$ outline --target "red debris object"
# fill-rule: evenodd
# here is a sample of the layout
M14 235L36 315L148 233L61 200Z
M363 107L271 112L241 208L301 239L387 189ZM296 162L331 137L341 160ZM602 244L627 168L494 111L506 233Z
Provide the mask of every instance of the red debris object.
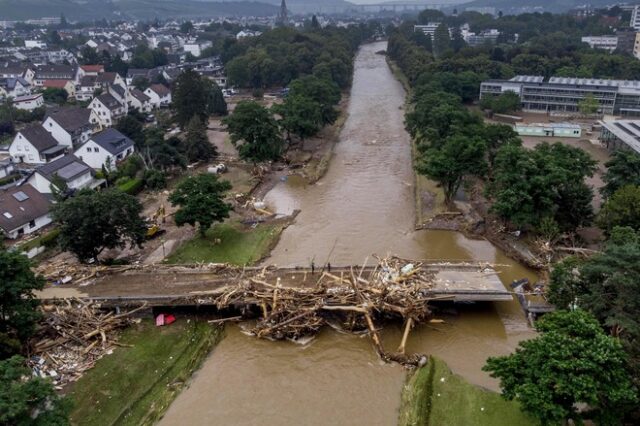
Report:
M176 321L176 317L174 315L170 314L159 314L156 318L156 326L160 326L169 325Z

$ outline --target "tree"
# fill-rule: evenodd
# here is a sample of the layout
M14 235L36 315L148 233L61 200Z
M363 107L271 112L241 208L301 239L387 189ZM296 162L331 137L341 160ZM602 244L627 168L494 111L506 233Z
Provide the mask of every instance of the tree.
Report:
M268 109L253 101L242 101L237 104L235 109L231 115L223 119L223 124L227 125L233 143L238 149L241 158L257 162L279 159L284 149L284 142L280 133L277 123Z
M62 248L73 252L82 263L93 259L97 260L103 249L124 248L128 243L132 246L142 246L146 233L146 226L144 220L140 215L143 207L137 199L116 189L109 189L98 192L90 190L82 190L73 197L53 206L53 217L59 226L60 234L58 239Z
M144 138L144 145L137 151L144 164L145 170L156 169L163 171L173 168L178 167L183 169L187 167L187 160L181 151L184 149L182 141L178 138L174 137L165 140L164 133L161 128L150 128L145 131Z
M43 95L45 101L58 104L59 105L63 105L67 100L68 94L65 89L59 88L48 88L44 90Z
M69 424L68 416L70 409L70 405L67 400L57 395L51 383L39 377L33 377L30 369L26 367L24 358L17 356L0 362L0 424L4 425L57 426L65 426Z
M143 124L135 117L131 115L128 115L118 120L114 128L131 139L136 144L136 149L140 149L144 142L144 133Z
M598 225L608 233L615 227L622 226L629 227L635 230L640 230L640 186L628 185L617 190L604 204L598 216L597 221Z
M592 115L597 113L599 108L599 104L597 100L593 95L594 94L588 93L583 99L579 101L578 106L580 113L587 116Z
M442 56L443 54L451 49L451 41L448 27L445 23L441 23L436 29L434 33L433 49L436 56Z
M34 294L34 290L41 290L44 285L44 280L32 272L30 261L23 255L18 253L0 249L0 344L0 360L19 352L21 342L25 342L31 335L40 316L37 310L39 303Z
M187 34L193 31L194 30L194 26L192 22L190 21L184 21L180 26L180 32L184 34Z
M538 337L520 343L515 353L507 356L489 358L483 370L490 372L491 376L499 379L504 398L508 400L517 399L525 411L537 417L544 424L559 424L571 419L580 424L584 418L591 418L606 424L619 424L624 414L637 400L637 391L630 380L626 365L626 357L620 343L603 332L596 319L583 310L553 312L546 315L536 323L536 330L542 334ZM576 407L580 404L586 405L590 412L579 411Z
M279 123L287 133L287 139L291 141L291 134L298 136L301 140L315 135L320 129L322 125L322 121L321 108L320 104L311 99L301 95L291 95L286 97L285 101L281 104L277 104L273 106L273 111L282 117Z
M204 83L205 89L207 93L207 113L220 116L226 116L228 113L227 104L225 100L223 95L222 90L217 84L210 80L206 79L205 78Z
M532 151L513 144L505 145L498 150L495 160L492 185L490 191L495 199L491 209L495 213L519 227L530 227L537 228L543 218L550 217L556 221L562 231L572 232L577 228L589 224L593 216L591 201L593 194L592 189L584 183L586 177L593 175L596 163L585 151L558 143L551 144L545 143L537 145Z
M232 206L224 202L225 193L231 189L231 184L227 181L220 181L216 175L205 173L187 178L180 183L169 197L169 200L173 206L180 206L175 215L175 221L178 226L189 224L195 227L198 223L200 236L204 237L207 230L211 227L214 222L221 222L228 217Z
M311 24L311 28L316 29L320 29L321 27L321 26L315 14L312 17Z
M332 81L319 78L315 76L306 76L292 81L289 87L289 96L303 96L316 102L320 105L323 124L332 124L337 118L338 114L334 107L339 103L341 96L339 87Z
M605 197L609 197L619 189L624 186L629 185L633 185L640 186L640 155L631 150L618 150L613 153L612 157L605 165L607 169L603 177L604 185L601 191Z
M489 96L482 99L480 104L483 109L490 109L492 112L500 114L515 112L521 108L521 103L519 95L512 91L507 91L497 96Z
M184 154L189 162L202 161L207 162L217 155L217 148L209 142L206 132L206 128L197 116L194 116L189 122L186 129L186 136L184 142Z
M461 135L453 135L448 138L442 147L428 149L418 158L416 168L418 172L438 182L443 188L446 202L451 203L465 176L478 175L486 170L485 154L486 148L485 142L479 138L471 138Z
M198 116L202 122L208 118L207 107L208 94L204 87L201 76L193 70L189 69L180 74L176 80L174 89L172 95L172 103L176 113L176 118L180 126L184 127L194 116Z

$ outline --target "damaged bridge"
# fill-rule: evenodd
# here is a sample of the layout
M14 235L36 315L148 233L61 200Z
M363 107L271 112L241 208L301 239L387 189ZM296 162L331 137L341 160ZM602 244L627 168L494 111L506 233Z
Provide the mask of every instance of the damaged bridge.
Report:
M379 266L346 266L326 268L306 268L248 267L244 268L222 264L195 265L132 265L113 267L89 267L69 274L62 269L54 276L48 275L49 281L69 281L65 284L50 285L37 295L43 300L74 298L98 302L105 306L182 306L213 305L216 297L241 281L249 279L276 284L282 288L311 288L346 283L346 278L355 273L362 282L366 282L375 273L380 273ZM448 300L457 302L508 301L513 299L512 293L503 285L493 264L433 262L416 264L415 268L428 273L429 281L427 286L430 298L438 300ZM389 280L397 279L390 271ZM412 274L411 268L407 268L406 273Z

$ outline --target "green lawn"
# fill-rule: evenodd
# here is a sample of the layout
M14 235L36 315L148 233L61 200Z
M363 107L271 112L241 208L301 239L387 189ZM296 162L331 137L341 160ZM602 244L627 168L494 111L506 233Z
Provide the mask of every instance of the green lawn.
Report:
M81 379L73 385L68 394L74 405L71 418L73 424L84 425L153 425L161 416L212 348L222 336L222 329L211 326L204 321L188 320L182 317L173 324L165 327L155 327L151 320L146 320L139 324L131 327L124 332L120 342L134 346L117 348L113 354L105 356L96 363L95 367L85 373Z
M268 254L278 238L284 227L282 224L260 224L254 228L233 222L214 225L207 233L205 239L197 235L182 245L167 259L168 263L180 264L201 262L224 263L239 265L247 265L255 263ZM216 243L217 238L220 242Z
M523 413L516 402L510 402L505 400L497 393L485 390L470 384L461 377L452 373L444 362L432 357L426 367L417 370L404 387L402 401L402 405L399 424L403 426L455 426L459 425L472 426L526 426L539 424L536 420Z

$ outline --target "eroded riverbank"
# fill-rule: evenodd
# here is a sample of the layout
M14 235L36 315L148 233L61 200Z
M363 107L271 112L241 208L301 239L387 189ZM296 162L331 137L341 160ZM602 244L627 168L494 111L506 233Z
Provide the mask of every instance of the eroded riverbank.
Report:
M357 58L347 119L326 175L314 185L306 185L302 179L290 178L267 193L266 202L272 210L285 214L297 209L301 210L295 222L285 230L267 262L282 265L311 265L361 263L373 253L393 253L407 258L485 261L498 264L503 284L522 277L536 278L533 273L510 259L485 240L473 240L453 231L414 231L415 210L410 139L403 126L405 92L388 68L384 56L374 53L385 48L383 42L362 46ZM234 326L230 326L226 337L209 357L186 391L181 394L167 413L161 424L316 425L394 425L397 421L404 370L397 365L381 363L367 338L342 335L326 329L308 346L299 346L286 342L259 341L244 335ZM472 383L496 389L497 383L480 370L488 356L510 353L519 341L532 335L518 306L514 302L492 305L467 306L458 314L442 314L445 324L420 326L412 333L407 346L408 351L434 354L445 360L452 369ZM385 344L392 347L400 342L400 325L388 325L383 332Z

